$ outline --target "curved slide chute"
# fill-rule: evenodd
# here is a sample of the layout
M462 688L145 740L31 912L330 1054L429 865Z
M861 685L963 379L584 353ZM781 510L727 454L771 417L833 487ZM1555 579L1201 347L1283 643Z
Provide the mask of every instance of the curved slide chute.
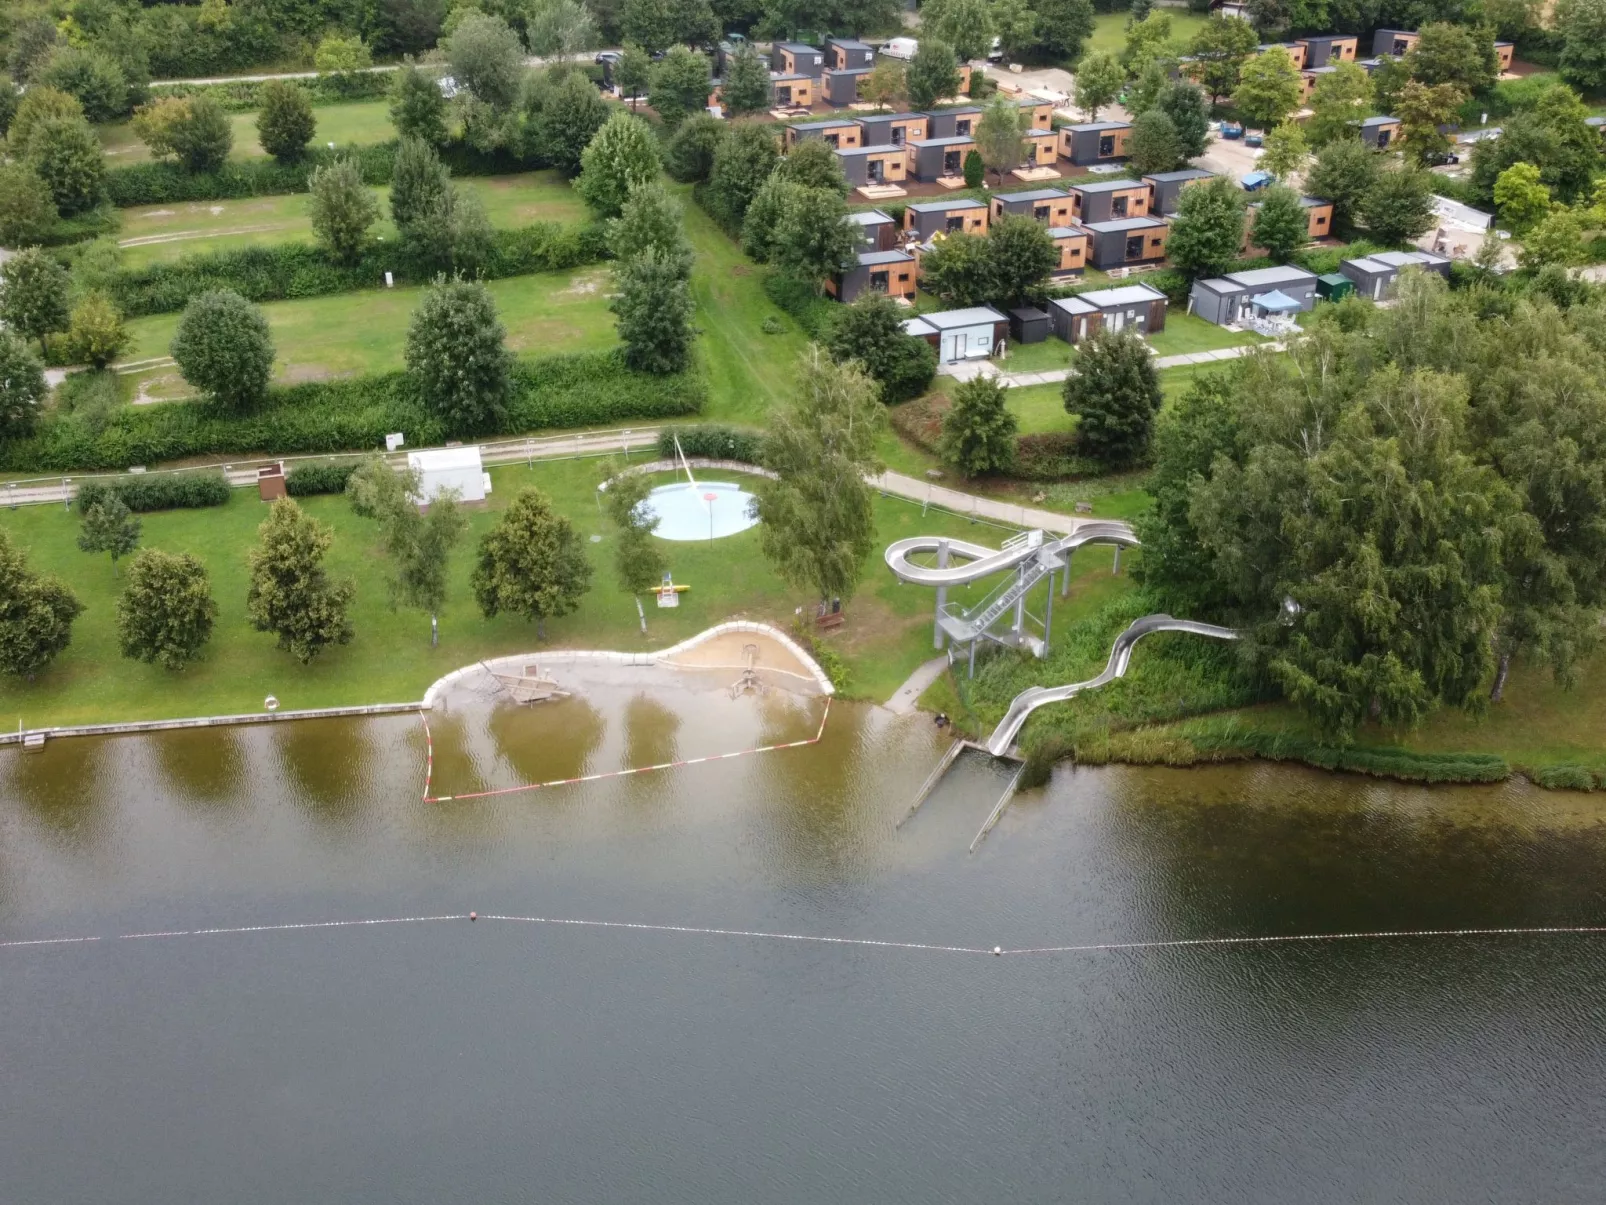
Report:
M957 539L921 536L896 541L885 549L884 558L889 568L901 581L928 586L948 586L966 584L1017 566L1043 552L1056 553L1070 552L1083 545L1096 542L1136 547L1139 541L1129 525L1118 521L1090 520L1079 524L1070 535L1051 537L1040 531L1023 532L996 549ZM950 556L962 558L964 563L942 567L917 564L910 559L913 554L937 555L945 543Z
M1237 629L1189 620L1177 619L1165 614L1154 614L1136 620L1116 637L1106 666L1100 674L1085 681L1052 687L1031 687L1016 696L1004 718L989 737L985 747L995 757L1006 756L1025 721L1039 707L1071 699L1084 691L1099 688L1126 674L1134 646L1141 637L1160 632L1183 632L1221 640L1235 640L1241 637Z

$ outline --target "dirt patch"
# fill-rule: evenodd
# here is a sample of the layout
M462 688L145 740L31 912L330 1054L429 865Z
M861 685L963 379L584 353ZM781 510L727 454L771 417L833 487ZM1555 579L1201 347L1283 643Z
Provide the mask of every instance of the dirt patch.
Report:
M751 275L752 269L750 265L744 264L737 264L731 266L728 270L730 275L741 277Z
M281 384L299 384L333 379L338 375L319 365L309 364L298 364L289 366L281 373L277 374L277 382Z
M558 292L557 296L587 296L596 294L611 276L607 269L602 269L579 274L572 278L568 287Z

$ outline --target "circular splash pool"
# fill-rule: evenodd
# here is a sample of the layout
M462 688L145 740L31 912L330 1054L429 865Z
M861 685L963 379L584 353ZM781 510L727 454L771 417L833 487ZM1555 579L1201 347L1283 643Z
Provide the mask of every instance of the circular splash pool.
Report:
M667 540L688 541L716 539L736 534L755 525L758 520L749 512L752 496L735 484L723 482L672 483L651 490L647 504L660 520L654 534Z

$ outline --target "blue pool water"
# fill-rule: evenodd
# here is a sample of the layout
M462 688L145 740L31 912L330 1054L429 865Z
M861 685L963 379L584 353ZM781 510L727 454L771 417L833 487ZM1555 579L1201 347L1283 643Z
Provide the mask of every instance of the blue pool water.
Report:
M649 495L648 504L660 521L654 533L661 538L673 541L709 540L733 535L756 525L758 519L750 513L751 495L733 483L700 481L695 483L679 483L657 487Z

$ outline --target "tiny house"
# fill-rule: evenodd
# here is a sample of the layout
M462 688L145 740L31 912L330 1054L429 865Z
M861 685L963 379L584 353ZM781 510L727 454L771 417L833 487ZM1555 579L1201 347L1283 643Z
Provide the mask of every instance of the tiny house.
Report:
M774 44L772 51L772 69L787 75L796 74L818 79L825 69L824 54L819 49L799 43L782 42Z
M1386 150L1398 135L1400 122L1396 116L1374 116L1363 119L1358 126L1363 143L1377 150Z
M1031 307L1023 307L1009 311L1009 332L1015 342L1022 344L1031 344L1045 342L1051 330L1050 316L1043 310Z
M951 363L967 360L988 358L1009 335L1008 318L988 305L958 310L929 313L907 320L902 324L905 332L924 339L936 349L940 363Z
M1053 300L1049 306L1049 316L1056 335L1066 343L1076 344L1105 330L1115 333L1130 328L1143 336L1163 331L1167 312L1165 295L1151 286L1142 283L1111 289L1090 291L1074 297Z
M867 292L876 291L895 297L913 297L916 291L916 264L914 256L902 250L860 252L854 265L826 281L826 293L844 303L850 303Z
M859 233L863 243L862 251L879 251L898 249L899 227L891 216L879 210L849 213L847 220Z
M1325 199L1305 196L1299 198L1307 216L1307 240L1312 241L1330 236L1333 216L1333 203ZM1246 257L1257 254L1264 254L1253 244L1253 229L1259 202L1250 206L1245 215L1244 230L1239 253Z
M822 89L822 98L826 103L838 107L844 107L857 103L859 96L859 89L864 78L870 74L869 68L829 69L824 72L821 83Z
M1024 166L1031 168L1052 168L1057 160L1058 137L1054 130L1029 130L1024 137L1025 153Z
M934 181L944 177L962 176L964 160L969 152L976 149L976 144L968 134L908 141L908 152L913 177L922 181Z
M904 231L913 233L924 243L936 235L964 233L983 236L989 228L989 209L986 203L968 198L953 199L914 203L906 206L904 216Z
M1373 58L1385 55L1398 59L1404 57L1415 45L1420 35L1414 31L1380 29L1374 32L1371 53Z
M1149 203L1149 212L1163 216L1171 216L1177 212L1183 190L1194 183L1213 178L1213 174L1203 169L1187 168L1174 171L1145 176L1143 180L1150 186L1151 196Z
M1018 102L1023 113L1027 114L1029 123L1028 131L1052 131L1053 104L1049 102L1033 98L1026 98Z
M1060 279L1081 275L1085 267L1090 240L1089 232L1078 226L1051 226L1048 231L1055 244L1059 256L1056 266L1051 272L1051 278Z
M1267 53L1273 50L1280 50L1286 53L1297 69L1303 69L1308 65L1308 47L1302 42L1264 43L1257 48L1259 53Z
M1073 215L1070 195L1057 189L1039 189L1020 193L996 195L992 199L991 216L994 220L1005 214L1030 217L1048 226L1064 226L1069 224Z
M1170 227L1166 220L1152 217L1134 217L1085 225L1091 239L1089 258L1091 266L1103 270L1136 265L1154 264L1163 261Z
M860 114L856 119L862 130L863 146L891 146L900 147L912 140L924 140L928 135L928 119L925 114L907 112L896 114Z
M1419 251L1405 252L1378 252L1366 257L1340 261L1340 273L1354 282L1357 294L1375 300L1381 300L1391 294L1402 270L1415 269L1433 272L1448 279L1451 261L1446 257L1433 252Z
M1088 165L1125 158L1127 141L1132 129L1131 123L1120 121L1107 121L1064 126L1059 131L1060 140L1059 151L1060 157L1076 165Z
M968 137L973 134L983 112L981 108L973 106L966 106L934 111L928 114L928 138L939 139L960 136Z
M821 121L801 123L785 126L783 133L783 146L788 152L806 139L819 138L834 149L851 149L861 146L861 130L857 122L844 119L829 119Z
M1319 68L1329 64L1343 61L1352 62L1357 58L1358 36L1349 34L1332 34L1296 39L1296 43L1304 46L1306 51L1303 67Z
M1298 303L1301 311L1314 309L1318 279L1314 273L1292 265L1277 267L1232 273L1220 278L1202 279L1195 282L1190 293L1190 305L1195 314L1206 321L1223 326L1234 325L1249 317L1254 307L1255 298L1274 292L1280 292Z
M874 65L874 49L866 43L852 38L825 38L824 49L827 70L871 69Z
M1514 43L1505 41L1495 41L1493 44L1496 56L1499 72L1503 74L1511 70L1514 57Z
M836 155L848 182L853 188L903 183L907 178L908 155L904 148L889 146L838 148Z
M811 76L794 73L772 73L772 92L773 102L776 106L786 108L794 107L805 108L811 107L816 98L819 81Z
M1114 179L1069 186L1072 202L1072 215L1085 223L1106 221L1130 217L1145 216L1149 213L1152 191L1146 180Z

